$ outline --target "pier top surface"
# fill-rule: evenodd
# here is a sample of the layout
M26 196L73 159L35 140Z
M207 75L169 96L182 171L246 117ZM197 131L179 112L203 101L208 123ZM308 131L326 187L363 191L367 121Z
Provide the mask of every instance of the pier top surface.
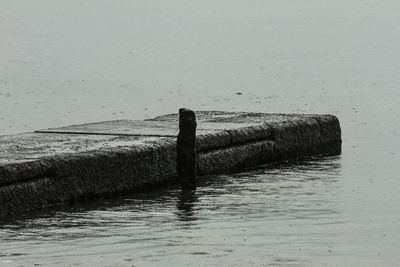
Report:
M121 120L100 122L69 126L36 131L37 132L5 136L0 136L0 166L17 163L34 161L42 158L56 156L66 154L70 154L121 147L144 146L153 144L162 138L176 138L178 131L178 114L170 114L143 121L135 120ZM197 120L197 135L201 135L218 132L226 130L252 126L264 123L283 123L286 121L293 121L324 116L320 115L278 114L252 113L241 113L210 111L204 111L200 112L196 112Z

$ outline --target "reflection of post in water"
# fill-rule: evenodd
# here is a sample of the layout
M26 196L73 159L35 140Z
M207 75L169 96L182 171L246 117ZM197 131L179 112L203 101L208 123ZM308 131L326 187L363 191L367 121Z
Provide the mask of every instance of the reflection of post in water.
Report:
M197 127L195 114L192 110L184 109L183 108L179 110L179 133L177 139L177 171L180 182L183 190L196 190L196 125Z
M182 190L177 204L178 214L179 219L183 221L188 221L195 220L195 218L193 218L194 212L194 207L197 200L196 192L191 190Z

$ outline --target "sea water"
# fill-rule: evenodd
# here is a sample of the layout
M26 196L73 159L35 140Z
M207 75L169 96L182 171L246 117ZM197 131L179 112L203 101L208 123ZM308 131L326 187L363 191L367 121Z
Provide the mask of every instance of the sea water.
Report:
M0 266L208 266L396 266L400 260L400 117L400 5L398 1L347 0L329 1L314 0L202 1L111 1L99 0L39 1L1 0L0 7L0 134L10 134L44 128L112 119L142 119L177 111L181 106L197 110L210 110L303 113L329 113L337 115L342 126L343 150L342 156L266 166L257 170L229 175L202 177L197 192L183 195L177 187L38 212L35 216L15 219L0 226Z

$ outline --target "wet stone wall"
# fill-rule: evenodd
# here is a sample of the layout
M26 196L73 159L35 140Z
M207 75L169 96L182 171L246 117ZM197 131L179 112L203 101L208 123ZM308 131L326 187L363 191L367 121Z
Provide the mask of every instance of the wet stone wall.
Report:
M81 201L94 197L112 195L128 191L138 191L165 186L177 183L176 160L176 138L165 137L144 145L114 148L106 150L91 151L68 155L62 155L49 157L30 162L7 164L0 166L0 217L7 217L12 215L42 208ZM281 160L297 159L318 156L337 155L341 153L341 132L338 119L331 115L305 115L282 121L273 121L248 127L243 127L204 134L197 137L197 163L198 175L203 175L234 172L259 165Z

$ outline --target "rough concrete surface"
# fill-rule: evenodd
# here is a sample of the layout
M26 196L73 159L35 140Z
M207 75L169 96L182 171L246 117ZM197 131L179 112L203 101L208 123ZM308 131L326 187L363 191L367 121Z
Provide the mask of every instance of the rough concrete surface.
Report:
M178 114L170 114L143 121L114 121L85 124L16 135L0 137L0 218L37 209L84 200L95 196L115 194L127 191L135 191L177 183L176 160L176 136L178 132ZM267 114L261 113L236 113L212 111L196 112L198 129L196 145L198 154L197 173L201 175L232 172L280 160L296 159L317 156L336 155L341 153L341 131L338 119L332 115Z

